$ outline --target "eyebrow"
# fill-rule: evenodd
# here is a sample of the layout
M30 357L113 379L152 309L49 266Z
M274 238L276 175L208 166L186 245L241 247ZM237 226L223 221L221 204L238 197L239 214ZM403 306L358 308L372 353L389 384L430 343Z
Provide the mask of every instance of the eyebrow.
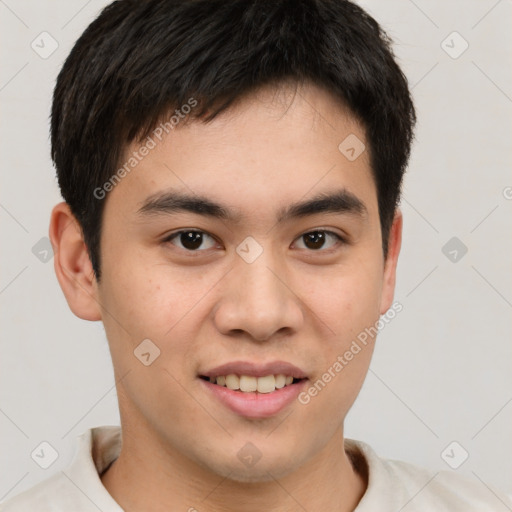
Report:
M167 215L178 212L189 212L200 215L238 223L242 218L241 214L206 197L195 194L189 194L171 190L152 194L147 198L137 212L140 216ZM364 203L357 196L345 189L341 189L333 192L323 192L306 201L293 203L280 209L277 213L277 221L281 222L296 218L300 218L322 213L348 214L363 217L367 215L368 211Z

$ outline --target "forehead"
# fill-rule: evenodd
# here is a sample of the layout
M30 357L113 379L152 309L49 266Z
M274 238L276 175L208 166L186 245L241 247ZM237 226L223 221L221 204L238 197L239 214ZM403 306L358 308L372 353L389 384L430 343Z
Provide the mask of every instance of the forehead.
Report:
M282 212L287 203L296 202L298 198L344 187L367 203L376 197L367 151L361 149L367 146L363 127L344 105L324 90L313 85L299 87L282 85L263 88L241 100L208 123L184 116L183 122L157 137L153 134L141 144L133 144L127 148L123 158L125 163L145 145L152 146L109 195L122 196L126 204L130 203L132 211L140 210L149 197L171 188L203 197L209 197L223 204L230 203L239 214L261 212L262 206ZM349 148L361 154L346 153L348 139Z

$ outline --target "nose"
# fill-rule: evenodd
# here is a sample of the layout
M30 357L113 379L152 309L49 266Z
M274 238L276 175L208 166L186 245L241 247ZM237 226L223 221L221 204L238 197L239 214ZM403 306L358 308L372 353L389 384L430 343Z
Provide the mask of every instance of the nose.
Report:
M286 273L271 256L270 251L264 251L253 263L248 263L237 256L233 270L227 274L222 283L223 287L214 314L214 321L219 332L228 335L244 333L256 340L263 341L270 339L278 333L282 334L296 332L300 329L304 320L302 303L296 290L293 290Z

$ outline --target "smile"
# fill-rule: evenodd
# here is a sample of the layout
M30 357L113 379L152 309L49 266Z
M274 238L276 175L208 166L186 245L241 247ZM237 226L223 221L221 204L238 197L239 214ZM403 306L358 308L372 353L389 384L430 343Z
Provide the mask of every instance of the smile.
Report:
M279 386L282 382L282 378L279 374L256 378L257 377L228 375L224 379L224 384L218 384L210 381L218 378L201 376L198 380L205 387L205 392L224 408L229 410L240 416L253 419L259 419L268 418L276 415L292 404L305 388L308 379L292 379L291 383L287 384L291 377L285 378L285 385L279 389L276 385L276 379ZM226 382L234 386L238 386L238 389L231 389L226 386ZM263 393L258 390L260 378L262 382ZM223 376L219 376L220 382L223 383ZM240 387L251 390L245 392Z
M283 388L299 381L303 379L295 379L291 376L287 376L283 374L271 375L260 377L245 375L228 374L224 376L211 377L201 376L201 378L219 386L225 387L231 390L246 393L256 392L259 393L270 393Z

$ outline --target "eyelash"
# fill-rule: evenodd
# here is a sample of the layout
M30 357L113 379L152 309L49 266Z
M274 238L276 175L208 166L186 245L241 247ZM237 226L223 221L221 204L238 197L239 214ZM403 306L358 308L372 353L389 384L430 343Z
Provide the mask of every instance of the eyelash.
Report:
M300 239L306 235L316 233L321 233L333 236L337 241L337 245L343 245L347 244L347 240L343 237L337 233L329 230L323 229L316 229L309 231L305 232L299 236L296 240ZM214 240L216 240L216 238L205 231L193 229L185 229L173 233L168 236L161 241L164 243L169 243L175 238L179 237L182 233L199 233L204 234L210 237ZM321 248L317 250L311 249L307 252L318 253L327 253L331 252L336 249L336 245L335 247L325 250ZM191 254L204 252L208 250L194 250L179 248L177 248L181 250Z

